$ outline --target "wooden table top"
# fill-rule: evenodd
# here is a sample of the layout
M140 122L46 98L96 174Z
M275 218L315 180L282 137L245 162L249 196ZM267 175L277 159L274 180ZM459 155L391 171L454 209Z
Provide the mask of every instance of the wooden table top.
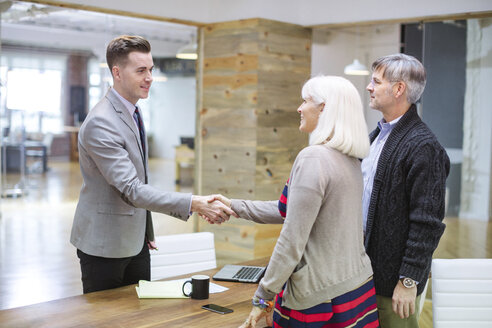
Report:
M251 309L251 299L258 284L238 283L220 281L214 282L230 289L222 293L210 294L209 299L204 300L182 299L138 299L134 285L76 296L53 301L0 311L0 327L4 328L9 327L47 327L51 328L62 327L123 327L134 328L167 327L238 327L247 317ZM223 315L204 310L201 306L210 303L220 305L234 310L235 312ZM244 262L249 265L267 265L267 258ZM199 272L212 277L218 269ZM184 276L165 279L170 280L191 276L192 273ZM265 327L264 321L259 323L257 327Z

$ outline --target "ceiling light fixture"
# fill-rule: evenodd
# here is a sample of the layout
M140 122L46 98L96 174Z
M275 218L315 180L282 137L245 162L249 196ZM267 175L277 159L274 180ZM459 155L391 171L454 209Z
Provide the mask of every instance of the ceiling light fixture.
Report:
M168 78L165 76L154 76L153 78L153 82L164 82L168 81Z
M360 76L369 75L369 71L365 65L364 65L356 58L355 58L353 62L344 67L344 74L349 75L358 75ZM357 26L356 35L356 56L357 58L357 53L359 52L359 29Z
M369 71L366 66L361 63L358 59L354 59L354 61L350 64L344 67L344 74L349 75L369 75Z
M197 45L195 40L193 39L191 42L182 47L177 51L176 58L188 60L196 60L198 56L197 55Z

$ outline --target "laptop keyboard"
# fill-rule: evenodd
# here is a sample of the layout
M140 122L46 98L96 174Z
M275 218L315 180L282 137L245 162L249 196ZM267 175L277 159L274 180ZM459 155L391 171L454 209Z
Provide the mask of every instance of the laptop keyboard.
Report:
M263 268L259 267L242 267L233 277L234 279L238 279L239 281L252 282L256 282L258 275L262 273L261 272Z

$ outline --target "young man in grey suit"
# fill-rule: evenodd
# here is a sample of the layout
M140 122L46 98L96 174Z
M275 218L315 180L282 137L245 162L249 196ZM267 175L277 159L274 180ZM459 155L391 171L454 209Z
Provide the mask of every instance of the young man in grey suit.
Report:
M113 77L113 86L99 103L91 110L80 129L79 136L79 159L83 182L71 232L71 243L76 247L81 266L83 289L84 293L113 288L136 283L140 280L150 280L150 260L149 249L155 248L151 211L161 212L186 221L192 212L198 212L212 218L217 223L225 221L233 213L231 209L219 202L209 203L206 197L184 193L159 191L148 184L148 150L142 116L137 105L138 100L147 98L152 81L152 71L154 67L149 42L140 36L121 36L112 40L107 47L107 62Z
M371 145L369 155L361 162L364 181L363 206L363 224L365 232L365 246L372 263L380 324L382 328L418 328L419 310L419 301L428 279L433 252L437 246L444 229L445 182L450 168L449 158L435 136L417 114L416 103L422 95L426 82L426 74L423 66L416 58L403 54L394 54L377 59L372 65L373 73L371 81L367 87L370 94L370 107L382 112L383 118L370 136Z

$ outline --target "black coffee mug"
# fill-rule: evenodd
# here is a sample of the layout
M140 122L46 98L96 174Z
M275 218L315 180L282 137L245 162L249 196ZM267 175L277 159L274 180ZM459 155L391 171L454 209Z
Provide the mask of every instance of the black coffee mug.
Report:
M182 291L184 295L193 299L209 299L209 284L210 280L209 276L205 275L193 275L190 280L185 281L182 287ZM187 287L188 282L191 284L191 288Z

